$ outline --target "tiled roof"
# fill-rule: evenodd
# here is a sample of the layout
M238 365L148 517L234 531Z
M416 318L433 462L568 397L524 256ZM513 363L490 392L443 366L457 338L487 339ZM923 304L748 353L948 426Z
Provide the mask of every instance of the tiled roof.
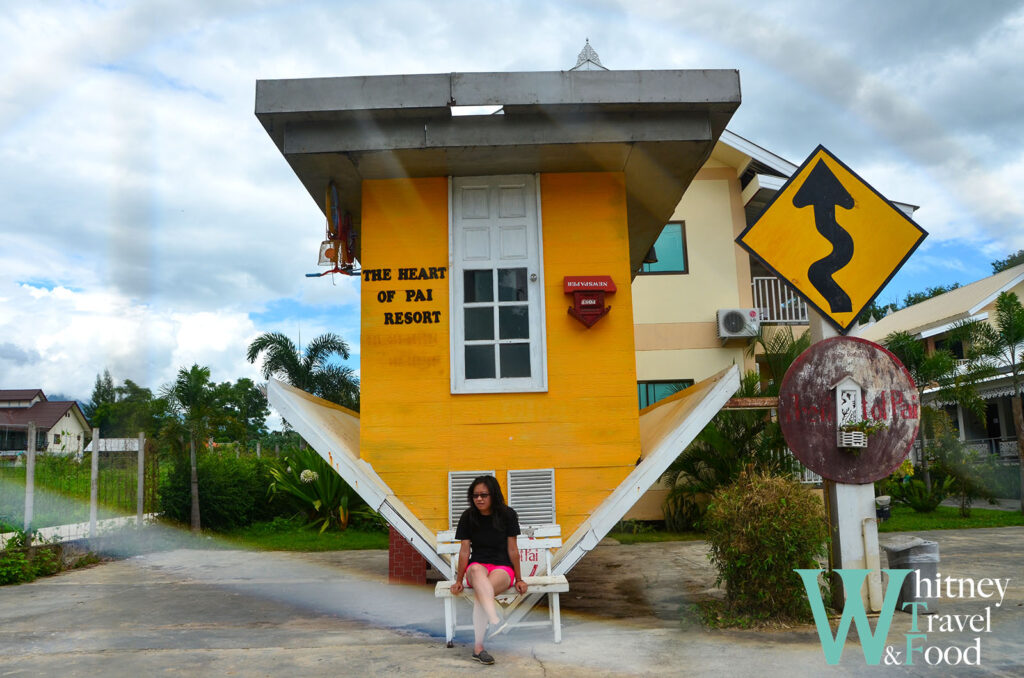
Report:
M0 401L26 401L31 400L37 395L41 395L44 401L46 399L41 389L10 389L8 390L0 389Z
M46 402L38 402L30 407L8 407L0 408L0 427L20 429L27 428L28 423L34 422L39 430L47 430L54 426L70 408L78 408L76 401L48 401Z
M895 312L862 329L857 336L879 343L892 332L905 331L914 334L969 318L991 302L1000 292L1009 290L1024 280L1024 264L1022 264Z

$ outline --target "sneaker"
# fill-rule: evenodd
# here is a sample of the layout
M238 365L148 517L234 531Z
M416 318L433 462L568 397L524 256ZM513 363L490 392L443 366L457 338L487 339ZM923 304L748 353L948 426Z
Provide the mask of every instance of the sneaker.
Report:
M479 654L473 654L472 657L479 662L486 665L491 665L495 663L494 659L486 650L482 650Z

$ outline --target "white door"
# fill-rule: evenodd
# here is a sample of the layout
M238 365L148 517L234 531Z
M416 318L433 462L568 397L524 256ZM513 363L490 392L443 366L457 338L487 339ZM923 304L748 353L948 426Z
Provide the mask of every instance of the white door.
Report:
M460 177L452 179L451 284L452 314L452 393L544 391L546 387L546 369L543 314L543 282L537 180L532 174L482 177Z

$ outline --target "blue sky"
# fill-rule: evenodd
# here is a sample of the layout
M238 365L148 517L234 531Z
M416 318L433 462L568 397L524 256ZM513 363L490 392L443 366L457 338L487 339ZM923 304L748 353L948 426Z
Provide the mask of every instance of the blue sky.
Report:
M256 79L464 71L560 70L570 67L588 36L606 66L617 69L734 68L740 71L744 101L728 128L797 164L822 143L888 198L922 206L915 218L931 235L879 298L885 303L930 285L973 281L990 273L989 262L1024 247L1024 200L1013 188L1024 181L1024 68L1024 12L1020 2L857 2L699 0L552 2L318 2L159 0L140 2L56 0L6 7L0 22L0 147L0 387L36 387L86 400L100 371L157 389L191 362L209 365L216 381L259 376L244 359L245 346L262 331L280 331L303 341L329 329L349 340L359 366L358 279L310 279L324 219L252 114Z

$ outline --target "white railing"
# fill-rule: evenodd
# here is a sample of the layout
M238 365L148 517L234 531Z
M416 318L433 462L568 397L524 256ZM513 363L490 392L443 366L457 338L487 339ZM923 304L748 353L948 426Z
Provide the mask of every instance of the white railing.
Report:
M768 324L808 324L808 315L806 303L787 285L775 277L753 277L752 281L753 295L753 304L759 311L761 315L761 322Z
M107 534L122 529L139 526L138 516L126 516L96 521L95 531L89 522L78 523L39 528L36 532L39 540L44 543L63 542L87 538L91 536ZM0 534L0 550L6 548L7 542L19 533L13 532ZM157 518L157 513L143 514L142 520L143 524L151 523Z

